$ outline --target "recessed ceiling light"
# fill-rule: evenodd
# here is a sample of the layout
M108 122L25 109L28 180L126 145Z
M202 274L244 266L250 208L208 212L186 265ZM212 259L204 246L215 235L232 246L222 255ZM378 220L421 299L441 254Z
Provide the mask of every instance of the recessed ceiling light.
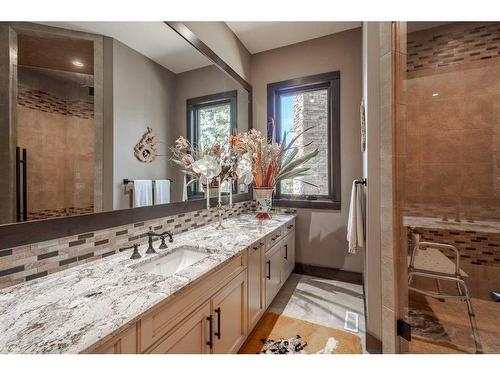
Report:
M310 103L314 103L315 101L316 100L312 98L310 99L309 100Z
M439 96L439 93L433 93L432 96L435 97Z
M82 67L85 65L79 60L76 59L72 61L72 64L77 67Z

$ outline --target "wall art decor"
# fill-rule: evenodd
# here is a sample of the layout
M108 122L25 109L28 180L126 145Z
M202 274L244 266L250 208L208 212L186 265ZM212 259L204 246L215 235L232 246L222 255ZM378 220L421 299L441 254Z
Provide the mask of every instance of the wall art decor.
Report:
M157 151L155 147L156 143L157 143L156 136L151 128L147 126L147 132L143 134L142 138L140 140L134 147L134 154L136 158L140 161L144 163L151 163L158 155Z

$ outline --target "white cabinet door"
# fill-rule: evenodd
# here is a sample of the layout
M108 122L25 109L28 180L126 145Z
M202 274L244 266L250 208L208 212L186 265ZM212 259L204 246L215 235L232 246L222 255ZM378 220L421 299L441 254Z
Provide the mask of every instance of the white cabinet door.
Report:
M253 329L265 310L265 293L264 289L265 281L264 267L265 263L265 244L263 240L250 247L248 251L248 326L249 330Z
M281 242L272 247L266 254L265 274L266 276L265 283L266 307L268 307L278 292L281 286L281 267L282 269L281 252L282 244Z
M212 303L213 325L214 329L213 336L213 354L225 354L236 353L245 340L247 333L247 273L245 270L223 287L212 299Z
M210 318L210 301L208 301L190 315L181 323L176 327L174 331L166 336L150 353L155 354L209 354L211 345L209 332Z
M282 284L286 281L292 272L295 266L295 232L293 229L287 236L284 240L283 245L281 249L282 267Z

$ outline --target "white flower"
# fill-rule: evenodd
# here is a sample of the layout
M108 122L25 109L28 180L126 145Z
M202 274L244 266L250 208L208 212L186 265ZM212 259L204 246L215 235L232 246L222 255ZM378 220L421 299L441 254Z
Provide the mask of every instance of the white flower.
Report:
M196 161L192 164L192 168L194 172L200 174L205 179L203 180L211 179L216 176L220 174L221 170L221 167L218 162L213 156L205 155L204 157Z
M252 162L251 157L249 153L245 153L241 158L238 163L236 170L236 174L238 177L238 181L247 185L251 183L253 180L252 166Z

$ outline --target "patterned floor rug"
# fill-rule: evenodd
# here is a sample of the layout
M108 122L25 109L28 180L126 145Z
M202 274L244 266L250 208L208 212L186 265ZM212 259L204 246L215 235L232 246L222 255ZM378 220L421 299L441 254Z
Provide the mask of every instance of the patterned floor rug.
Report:
M312 323L302 320L266 312L238 353L245 354L333 354L362 354L361 342L359 337L353 334L340 330Z

